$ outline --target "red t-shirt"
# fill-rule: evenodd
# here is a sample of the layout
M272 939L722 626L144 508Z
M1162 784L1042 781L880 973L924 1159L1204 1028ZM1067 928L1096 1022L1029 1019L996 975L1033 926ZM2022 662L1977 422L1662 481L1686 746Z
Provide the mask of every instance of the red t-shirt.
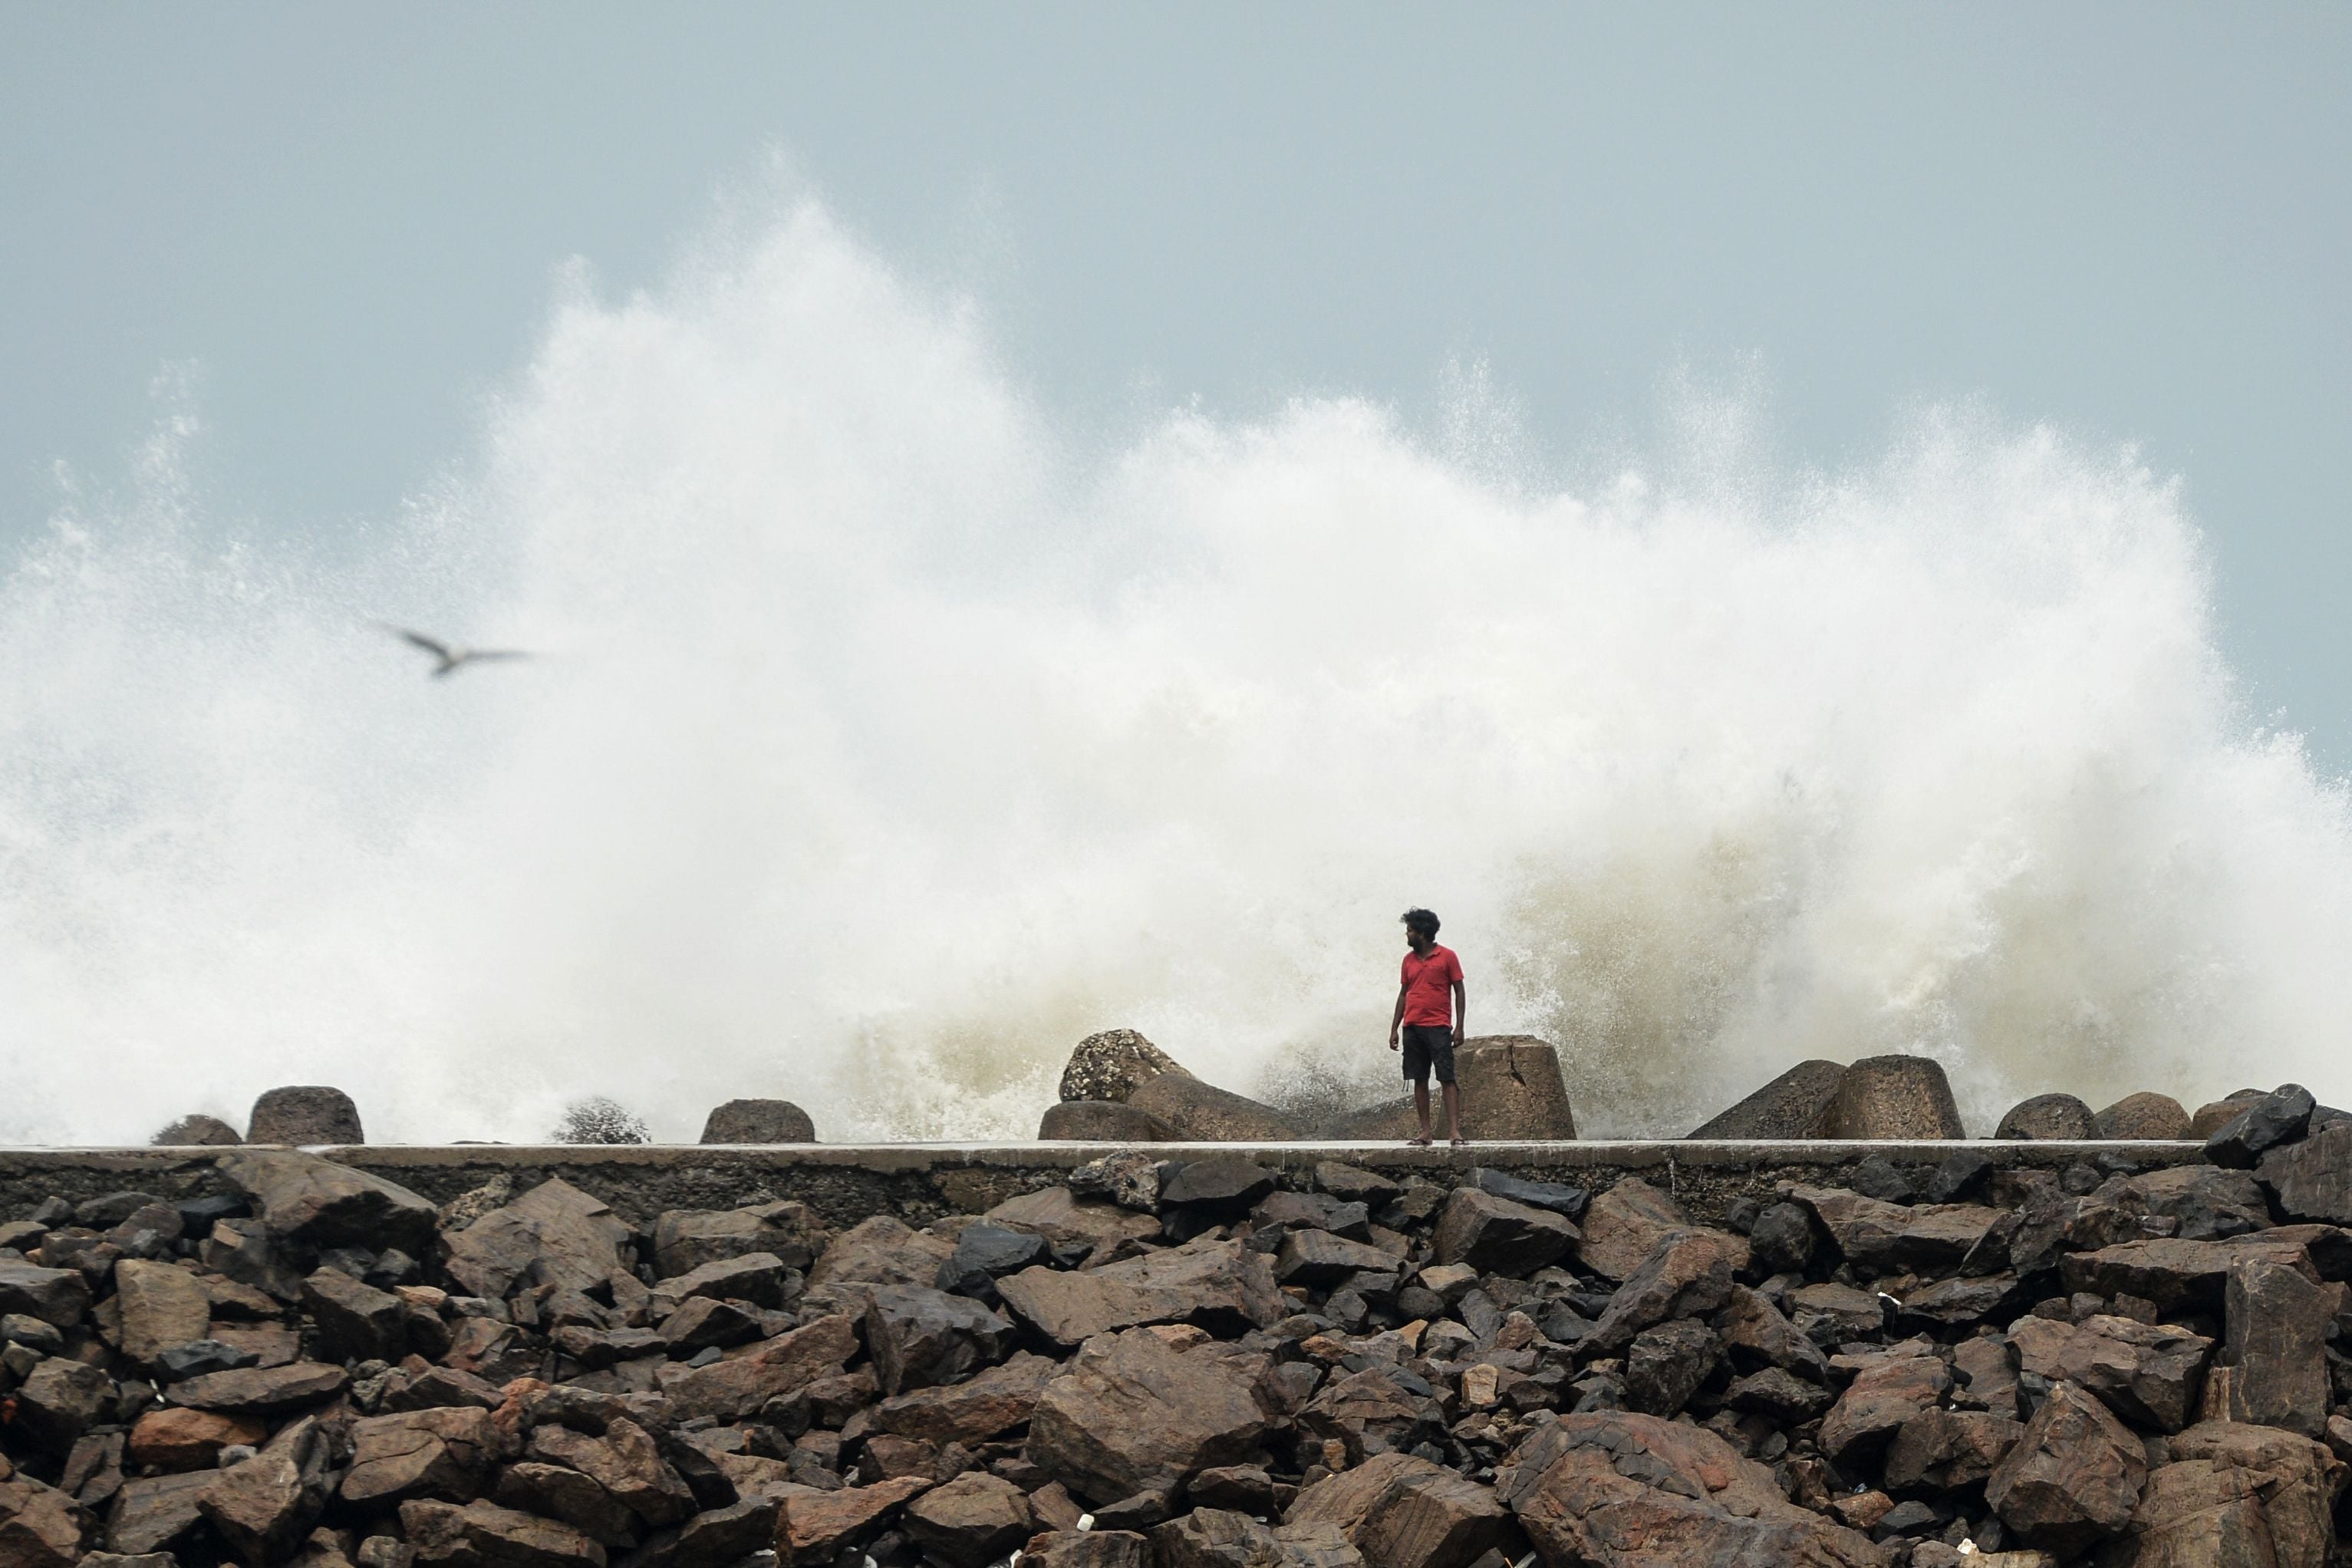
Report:
M1450 1027L1454 1025L1451 985L1463 980L1463 969L1454 951L1433 943L1426 960L1408 951L1402 962L1402 979L1405 993L1405 1006L1402 1025Z

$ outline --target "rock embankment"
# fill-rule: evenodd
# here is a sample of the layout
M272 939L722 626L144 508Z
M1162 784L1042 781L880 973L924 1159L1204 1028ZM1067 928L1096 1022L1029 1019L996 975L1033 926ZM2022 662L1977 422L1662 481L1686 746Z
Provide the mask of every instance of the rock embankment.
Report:
M1715 1563L2318 1566L2335 1559L2352 1432L2352 1362L2342 1350L2352 1241L2352 1132L2286 1089L2242 1103L2199 1164L2141 1171L2123 1148L2063 1172L2000 1169L1969 1148L1912 1173L1864 1160L1846 1186L1797 1181L1703 1215L1634 1176L1595 1193L1475 1168L1454 1187L1336 1163L1273 1172L1242 1158L1126 1150L992 1207L915 1227L885 1215L830 1226L796 1200L628 1215L558 1178L432 1203L386 1180L293 1150L234 1150L218 1157L226 1193L175 1203L131 1191L0 1217L0 1568L238 1563L309 1568L723 1568L750 1560L793 1568L986 1568L1014 1554L1059 1568L1484 1568Z

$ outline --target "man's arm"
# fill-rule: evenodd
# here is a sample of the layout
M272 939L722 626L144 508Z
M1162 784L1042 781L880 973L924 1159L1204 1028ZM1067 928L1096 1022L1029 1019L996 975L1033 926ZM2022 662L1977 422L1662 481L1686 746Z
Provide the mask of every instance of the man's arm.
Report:
M1451 985L1455 1023L1454 1033L1454 1044L1458 1047L1465 1037L1466 1030L1466 994L1464 982L1457 978Z
M1391 1050L1400 1049L1402 1017L1406 1006L1407 986L1401 984L1392 1016L1391 1034L1389 1043Z

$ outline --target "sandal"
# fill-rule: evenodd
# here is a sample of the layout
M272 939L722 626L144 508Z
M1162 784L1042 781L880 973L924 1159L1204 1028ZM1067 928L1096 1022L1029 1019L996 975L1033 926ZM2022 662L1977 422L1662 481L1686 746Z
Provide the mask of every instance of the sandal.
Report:
M1449 1140L1449 1146L1455 1148L1460 1148L1468 1146L1470 1141L1465 1137L1454 1137Z
M1427 1147L1431 1145L1433 1141L1429 1136L1416 1136L1406 1140L1407 1146L1413 1147Z

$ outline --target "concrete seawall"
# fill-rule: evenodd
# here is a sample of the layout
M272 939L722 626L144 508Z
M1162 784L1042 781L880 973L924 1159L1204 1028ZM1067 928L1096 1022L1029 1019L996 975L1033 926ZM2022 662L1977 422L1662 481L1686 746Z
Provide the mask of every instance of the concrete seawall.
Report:
M520 1190L555 1175L601 1198L629 1221L644 1224L667 1208L721 1208L785 1197L806 1202L835 1227L882 1213L919 1224L950 1214L977 1214L1009 1197L1062 1181L1072 1169L1120 1148L1138 1148L1176 1162L1213 1152L1241 1154L1304 1183L1317 1163L1331 1160L1451 1186L1477 1166L1601 1190L1631 1173L1673 1192L1696 1219L1719 1220L1725 1205L1742 1196L1768 1202L1780 1181L1843 1185L1860 1162L1876 1154L1924 1185L1926 1175L1957 1151L1979 1152L1998 1167L2061 1171L2080 1163L2105 1173L2196 1163L2204 1145L2191 1142L2019 1142L1593 1141L1417 1149L1392 1143L1171 1144L1049 1143L727 1146L505 1144L324 1146L312 1151L444 1202L504 1174ZM53 1194L74 1201L129 1188L178 1199L220 1191L216 1148L0 1148L0 1218L24 1212Z

